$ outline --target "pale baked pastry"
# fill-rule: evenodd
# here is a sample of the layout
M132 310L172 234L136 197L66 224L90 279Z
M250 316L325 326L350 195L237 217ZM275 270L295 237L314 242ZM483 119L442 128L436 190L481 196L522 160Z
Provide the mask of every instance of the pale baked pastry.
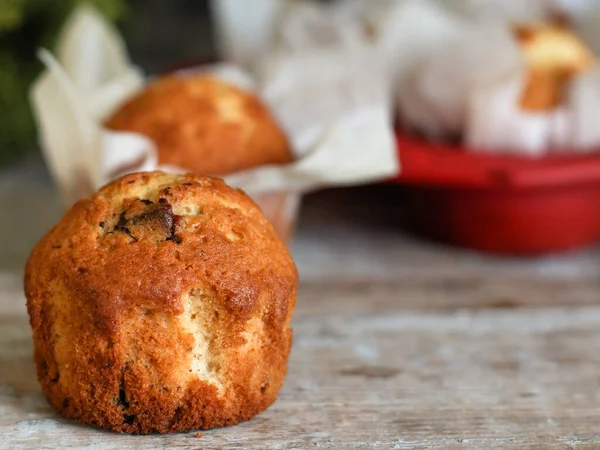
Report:
M156 172L130 174L104 187L93 197L78 202L36 246L26 266L25 288L34 341L35 360L40 383L49 402L65 417L121 432L135 433L170 432L217 427L245 421L273 403L283 382L292 339L290 324L297 288L297 271L288 251L255 204L244 193L227 186L222 180L199 175L172 175Z
M520 102L522 109L534 111L542 111L552 109L562 103L565 88L574 76L590 68L594 61L594 56L579 37L564 27L548 24L530 24L516 27L515 32L520 46L525 58L528 70L528 80Z
M256 96L218 79L205 75L194 75L190 76L170 75L156 80L116 111L104 124L112 130L137 132L151 138L157 146L160 164L176 166L198 173L213 175L224 175L266 164L284 164L293 161L293 155L285 134L268 110Z

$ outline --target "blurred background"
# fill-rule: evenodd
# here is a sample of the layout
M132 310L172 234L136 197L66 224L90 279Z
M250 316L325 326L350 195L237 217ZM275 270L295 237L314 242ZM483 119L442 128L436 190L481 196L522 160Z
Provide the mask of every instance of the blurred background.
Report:
M35 129L28 99L28 91L32 82L42 69L42 64L35 56L37 49L42 46L52 48L62 25L77 5L88 3L93 5L122 31L133 60L148 73L157 73L176 63L214 57L215 51L208 1L177 0L169 4L155 0L97 0L91 1L71 0L60 2L29 0L22 1L7 0L0 3L0 78L0 109L3 118L0 135L0 161L7 163L25 152L35 150Z
M334 47L354 48L354 25L363 30L374 60L394 61L389 71L394 76L390 124L399 145L400 173L362 186L335 187L307 195L302 204L295 247L307 261L305 271L319 274L313 263L321 258L337 261L354 254L342 242L353 238L357 247L379 246L403 252L407 247L445 258L467 253L477 265L482 257L503 257L507 268L522 269L523 258L546 256L560 264L579 268L598 257L594 249L600 235L600 125L600 78L595 55L600 43L594 34L599 2L576 0L530 2L528 7L517 6L522 2L487 2L463 0L418 2L412 1L284 2L296 5L279 24L282 43L276 50L293 55ZM121 32L133 63L147 74L160 74L172 68L228 56L214 12L216 2L188 0L71 0L60 2L33 0L7 0L0 2L0 257L0 269L22 267L33 244L63 213L61 201L39 151L28 91L43 67L35 55L39 46L52 49L68 15L80 4L90 3ZM228 8L243 10L246 2L227 0ZM382 271L391 271L387 262L380 262ZM386 235L386 241L374 241L374 236ZM248 12L248 21L256 21L256 16ZM517 64L514 57L517 46L520 57ZM447 41L449 46L439 46L438 40ZM513 42L506 46L509 33Z
M78 5L89 3L95 7L122 32L135 63L148 73L157 73L176 63L213 57L215 50L208 1L178 0L169 3L158 0L100 0L90 1L71 0L62 2L29 0L23 1L0 1L0 118L0 202L3 210L0 214L2 237L0 241L0 269L22 269L29 252L43 233L59 220L64 211L60 199L40 154L28 93L31 85L44 66L36 57L36 51L41 46L52 48L64 22Z
M351 447L412 448L600 448L598 372L600 345L600 0L0 0L0 436L0 448L148 447L259 448ZM47 403L36 380L30 327L23 287L24 266L34 245L61 219L72 202L91 193L113 176L105 155L116 157L111 169L128 170L169 154L169 141L181 144L191 161L204 161L202 141L218 142L226 159L236 133L263 129L251 121L262 103L288 138L294 159L275 167L263 163L248 172L223 174L238 187L263 188L255 198L289 245L300 274L289 375L276 406L246 424L212 432L141 437L102 433L58 418ZM141 98L174 70L216 61L229 63L218 75L250 92L251 114L234 108L241 95L216 94L199 101L183 87L132 111L136 119L178 117L166 125L158 120L154 137L134 129L108 130L107 119L132 97ZM255 142L268 146L260 131ZM250 146L245 154L267 150Z

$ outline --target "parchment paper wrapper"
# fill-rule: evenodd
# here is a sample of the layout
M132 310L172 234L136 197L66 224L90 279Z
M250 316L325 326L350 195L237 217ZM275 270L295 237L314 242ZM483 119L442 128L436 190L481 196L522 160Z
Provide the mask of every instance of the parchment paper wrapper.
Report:
M272 44L275 26L284 3L280 0L252 0L252 7L247 7L246 0L211 0L210 4L217 41L218 48L223 59L239 67L251 70L255 62L260 60L263 55L268 52Z
M297 52L328 47L337 47L359 45L372 41L373 33L393 2L399 0L378 0L374 1L356 0L339 0L328 4L312 0L259 0L252 3L252 11L242 7L244 0L211 0L214 25L223 59L250 70L258 60L275 48L289 52Z
M357 184L386 179L399 171L392 126L392 120L383 71L369 65L370 55L341 48L324 54L313 50L299 54L273 52L257 63L258 69L252 74L232 64L221 64L183 71L180 76L201 70L258 94L273 111L288 133L297 157L294 163L284 166L264 166L225 177L229 184L243 189L258 202L267 216L284 237L288 236L302 193L325 186ZM132 65L120 36L91 7L81 7L73 15L60 35L56 58L44 50L39 54L47 69L32 88L31 99L38 124L41 147L51 172L59 186L66 205L88 195L115 177L130 172L157 169L185 173L185 168L159 166L154 143L140 134L113 132L102 127L103 120L126 99L143 88L145 77Z
M460 135L467 150L535 156L561 152L582 153L593 151L600 147L600 136L592 118L600 113L600 101L597 94L600 83L600 70L594 67L570 81L565 101L558 107L540 112L527 111L518 107L528 74L522 52L510 28L516 23L542 22L561 12L569 17L574 26L574 32L582 37L591 49L600 52L600 0L341 0L325 4L309 0L262 0L261 33L255 33L255 48L272 55L278 52L300 59L306 54L341 55L345 52L352 55L363 54L363 59L383 74L388 92L394 97L403 124L433 140L454 140ZM235 40L236 33L228 22L223 22L217 13L217 30L230 41ZM213 0L220 12L228 8L230 16L240 15L239 3L234 0L224 2ZM257 27L259 23L240 20L235 24L241 28ZM262 59L252 67L260 73L264 63ZM238 60L232 51L225 55Z
M446 2L431 0L407 0L394 4L388 14L380 44L387 55L397 51L395 66L390 69L396 86L399 109L403 123L411 129L417 129L431 139L442 140L462 135L466 149L495 153L511 153L530 156L541 156L554 153L586 153L600 148L600 131L593 118L600 114L600 68L596 66L572 79L564 102L558 107L539 112L526 111L519 107L527 75L524 58L510 28L512 24L546 19L558 6L566 9L574 24L574 31L583 37L591 48L600 48L600 35L597 24L600 17L600 6L596 0L580 0L573 2L558 0L450 0Z
M455 11L470 17L479 18L484 16L501 19L505 21L541 21L547 19L549 14L558 13L566 13L577 18L580 18L589 13L590 9L594 7L595 0L484 0L437 0Z

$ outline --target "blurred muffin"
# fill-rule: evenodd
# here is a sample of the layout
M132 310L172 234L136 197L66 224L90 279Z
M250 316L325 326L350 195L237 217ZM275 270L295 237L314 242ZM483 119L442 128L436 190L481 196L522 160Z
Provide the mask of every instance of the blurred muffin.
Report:
M541 111L552 109L562 103L565 88L574 76L588 69L594 63L594 55L577 36L565 28L554 25L543 25L531 24L516 27L515 32L529 70L527 84L521 99L521 107L526 110Z
M33 334L38 377L49 402L63 415L85 423L128 433L170 432L218 427L249 419L273 403L284 380L292 336L289 326L297 290L297 272L289 253L255 204L242 192L228 187L223 181L205 176L173 175L157 172L128 175L102 188L94 197L78 202L35 248L26 266L25 289Z
M157 145L160 164L176 166L199 173L214 175L224 175L266 164L284 164L293 161L293 156L287 138L268 110L255 95L212 77L204 75L187 76L171 75L153 81L140 93L128 101L107 120L105 125L112 130L137 132L151 138Z

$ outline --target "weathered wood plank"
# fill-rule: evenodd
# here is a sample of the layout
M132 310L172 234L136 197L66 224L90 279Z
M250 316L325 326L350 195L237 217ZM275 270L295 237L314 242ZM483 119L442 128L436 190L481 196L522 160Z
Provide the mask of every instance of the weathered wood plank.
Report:
M118 435L74 424L56 416L40 393L32 361L32 346L22 290L22 269L32 245L59 218L58 203L39 164L27 164L18 171L0 175L0 449L63 448L384 448L500 448L599 449L600 441L600 248L572 254L529 260L490 257L425 242L402 233L399 227L401 212L396 190L376 188L323 192L306 201L293 249L302 279L295 319L295 343L286 384L277 403L264 414L236 427L208 432L198 439L194 433L166 436L135 437Z
M581 251L536 258L495 257L431 242L407 234L402 227L402 199L397 190L377 187L327 191L312 195L304 202L298 234L293 247L295 257L304 281L311 282L379 281L386 282L409 280L426 282L447 279L452 280L502 278L558 281L600 280L600 247Z
M418 280L402 279L392 282L376 282L354 281L328 283L322 282L314 283L306 282L301 287L296 314L300 316L331 314L375 314L383 312L391 313L406 310L427 310L484 309L541 308L549 306L573 306L600 305L600 281L561 282L530 279L499 278L495 279L467 278L465 279L443 279L423 281Z
M74 424L56 417L43 400L33 374L29 330L24 320L0 326L0 430L5 448L84 447L94 444L94 448L305 448L309 446L331 448L373 447L392 448L600 448L600 374L600 308L525 310L485 310L447 314L410 312L400 315L300 317L295 322L295 342L288 379L278 402L264 414L240 426L208 432L199 440L192 434L144 437L121 436Z

